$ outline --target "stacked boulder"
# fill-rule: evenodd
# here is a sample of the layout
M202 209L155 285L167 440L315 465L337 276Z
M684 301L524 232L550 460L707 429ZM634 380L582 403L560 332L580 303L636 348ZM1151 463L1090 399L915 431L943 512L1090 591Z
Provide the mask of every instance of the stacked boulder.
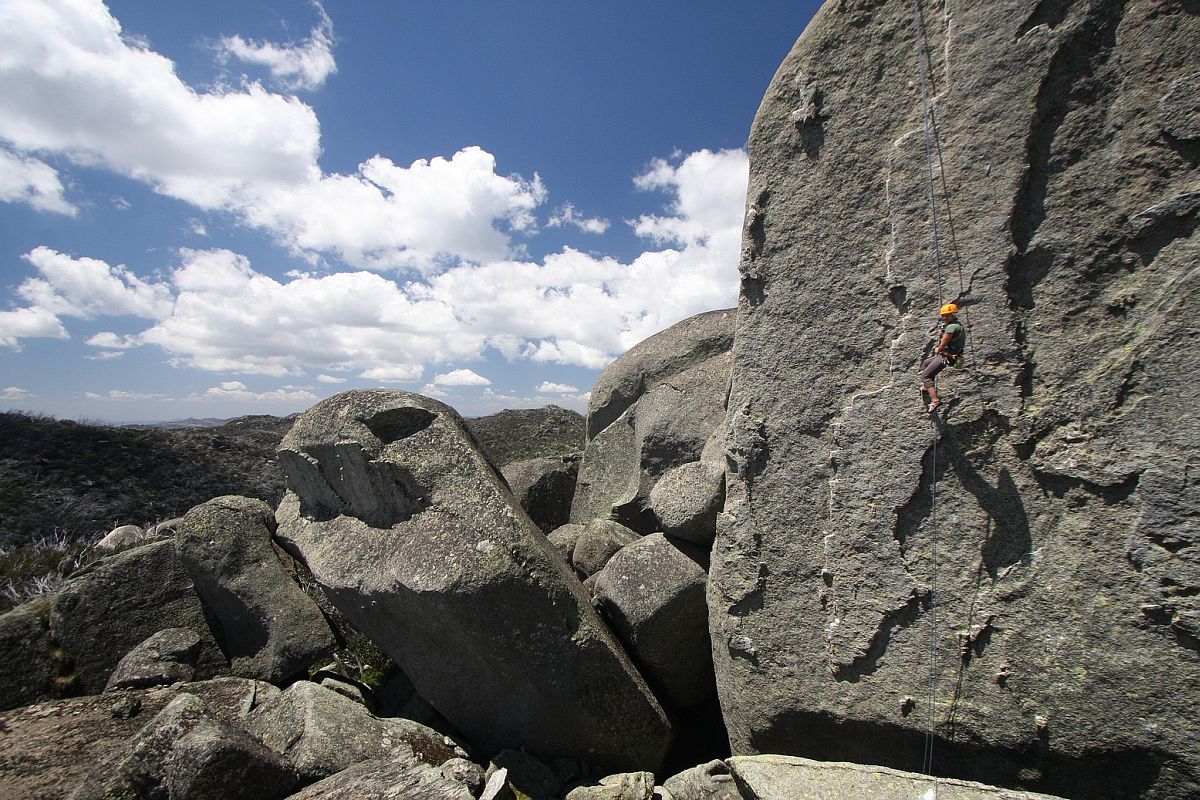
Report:
M588 586L595 603L660 698L675 715L700 706L715 698L705 596L709 551L715 536L716 516L724 501L723 430L735 312L723 309L689 318L640 343L610 365L599 378L590 397L585 446L571 509L571 522L551 532L549 538ZM685 727L721 727L712 709L704 721L689 717Z
M571 509L571 521L586 523L594 519L613 519L643 534L662 530L650 497L657 483L673 471L701 460L713 467L697 475L684 474L669 481L673 489L660 493L658 510L674 525L687 525L687 519L720 504L714 475L721 473L720 447L705 447L724 421L735 313L731 309L704 313L683 321L639 343L605 369L590 394L587 422L587 441Z

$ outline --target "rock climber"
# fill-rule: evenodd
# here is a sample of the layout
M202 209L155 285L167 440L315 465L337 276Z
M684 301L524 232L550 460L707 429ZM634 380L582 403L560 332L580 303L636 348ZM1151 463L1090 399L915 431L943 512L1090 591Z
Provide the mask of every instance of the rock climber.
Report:
M944 367L956 365L963 355L966 337L965 327L957 321L958 306L952 302L942 306L939 310L941 322L941 333L933 354L922 362L920 376L922 391L928 394L928 412L933 413L940 407L941 401L936 390L935 379L937 375Z

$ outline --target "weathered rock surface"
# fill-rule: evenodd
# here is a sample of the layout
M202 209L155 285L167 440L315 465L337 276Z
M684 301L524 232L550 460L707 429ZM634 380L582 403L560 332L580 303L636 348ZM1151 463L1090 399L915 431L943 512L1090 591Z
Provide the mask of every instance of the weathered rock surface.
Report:
M399 752L389 757L361 762L309 786L300 792L291 796L290 800L399 800L473 800L473 795L460 783L442 775L439 769Z
M647 772L613 774L603 778L598 786L584 786L574 789L566 795L566 800L650 800L654 792L654 774Z
M238 727L219 719L203 719L196 727L174 742L163 766L164 774L163 784L169 798L204 800L208 798L259 800L274 800L287 796L298 782L296 772L279 755Z
M104 689L106 693L118 690L147 688L151 686L191 681L195 674L195 663L199 655L202 643L200 636L189 628L168 628L156 633L134 648L122 658L110 676Z
M551 531L547 536L549 542L560 554L567 563L571 562L575 546L579 538L586 529L587 525L576 523L567 523Z
M579 455L572 455L519 461L502 467L502 473L518 503L542 531L548 533L569 521L571 504L574 494L579 464Z
M283 798L295 784L296 775L283 760L244 731L218 718L199 696L185 692L176 696L131 739L120 747L107 753L94 763L68 796L72 800L135 800L159 797L197 798L206 797L236 798Z
M518 461L540 458L567 456L581 450L585 441L585 418L575 411L551 404L538 409L505 409L483 417L464 419L464 426L478 444L482 452L495 467L501 468Z
M702 564L708 554L694 545L655 533L621 549L597 575L594 593L596 603L630 651L651 684L677 707L686 707L708 700L715 692L705 596L707 576Z
M442 764L440 770L443 777L458 782L467 788L472 797L478 796L486 781L485 771L478 765L464 758L452 758Z
M736 317L734 309L724 309L700 314L684 320L634 346L604 370L592 389L589 400L586 437L591 440L623 414L644 393L673 376L713 357L729 351L732 346Z
M1062 3L1000 0L924 7L940 148L933 153L944 286L931 259L929 190L912 3L826 3L783 64L760 107L750 140L751 176L726 452L732 462L708 586L719 692L735 753L779 752L918 768L922 731L934 723L936 772L1083 798L1182 798L1200 795L1200 729L1194 706L1200 674L1195 618L1200 599L1200 402L1195 320L1200 313L1196 192L1199 154L1191 125L1200 19L1195 3L1174 1ZM939 429L918 413L915 374L940 302L956 300L970 332L965 369L939 378L949 408ZM927 705L932 645L937 691L932 709ZM931 493L938 433L936 527Z
M612 557L622 548L639 540L640 535L625 526L611 520L591 520L578 536L572 549L571 564L584 575L589 577L599 572Z
M318 607L285 573L270 543L275 526L274 512L263 500L225 495L196 506L187 512L175 538L180 558L205 606L219 622L220 642L234 674L278 683L303 672L335 648L334 636Z
M936 797L940 800L1062 800L1048 795L1002 789L977 783L945 778L935 779L929 776L879 767L871 767L848 763L813 761L801 758L773 755L751 757L733 757L728 762L741 797L745 800L842 800L849 797L858 800L923 800Z
M687 319L641 343L605 369L593 391L589 415L590 438L581 463L571 510L571 522L585 523L593 519L614 519L642 533L654 532L656 521L648 506L651 491L663 474L674 467L700 459L707 441L724 419L729 376L732 311L717 311Z
M650 491L649 506L662 532L706 547L710 547L715 537L716 518L724 503L724 470L722 464L703 461L696 461L680 465L666 472Z
M115 667L129 651L164 628L190 628L202 638L196 661L195 678L202 680L228 671L227 662L212 634L203 606L178 557L174 539L146 544L97 561L72 574L51 597L47 632L56 652L59 687L62 694L101 693Z
M522 745L534 753L576 756L598 763L658 764L671 735L662 709L594 610L571 571L520 509L493 467L478 451L454 411L441 403L404 392L378 390L345 393L323 401L298 418L279 451L291 490L279 509L279 536L289 550L305 561L334 606L392 657L424 697L473 743L486 750Z
M172 699L185 692L201 697L213 714L222 719L235 720L255 703L278 693L278 689L269 684L237 678L219 678L208 681L110 694L50 701L0 713L0 788L0 796L30 800L61 800L80 780L96 760L128 741Z
M663 787L669 795L670 800L743 800L731 774L727 763L721 760L715 760L683 771L663 781Z
M26 603L0 615L0 709L8 709L30 704L50 695L55 671L54 651L49 638L49 620L50 600L43 597Z
M111 550L145 541L155 535L137 525L128 524L119 526L111 531L95 544L95 548L102 550Z
M246 728L294 765L305 782L319 780L361 762L385 757L402 746L427 763L437 766L450 758L467 755L436 731L407 719L376 718L362 705L334 691L308 681L297 681L277 696L262 704L245 722Z

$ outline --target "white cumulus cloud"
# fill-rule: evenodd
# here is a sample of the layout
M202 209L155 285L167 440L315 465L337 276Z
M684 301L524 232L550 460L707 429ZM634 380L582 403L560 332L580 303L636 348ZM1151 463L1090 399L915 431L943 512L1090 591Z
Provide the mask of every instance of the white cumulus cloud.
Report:
M319 383L332 384L342 384L347 382L347 378L332 376L325 374L317 374L316 379Z
M6 311L0 311L0 346L16 350L20 349L21 340L27 338L46 338L69 339L70 335L56 314L43 308L27 307Z
M121 268L39 247L26 258L41 274L18 287L27 307L0 313L0 344L15 347L24 336L69 336L60 317L126 314L152 319L152 325L133 334L98 333L87 343L113 351L149 344L164 349L175 364L217 372L282 376L319 372L326 374L349 373L380 383L420 382L426 366L485 359L492 350L507 359L601 368L634 344L688 316L736 304L745 153L701 151L672 163L659 162L639 182L668 196L668 214L639 221L645 235L656 241L671 230L674 247L647 251L628 263L567 248L537 261L500 259L455 264L436 274L400 280L367 270L322 275L294 270L279 280L256 271L246 257L227 250L180 250L180 262L162 283L143 281Z
M578 393L579 389L574 386L546 381L544 381L534 390L540 393L559 393L563 394L572 393Z
M152 319L166 316L171 310L171 291L165 284L146 282L123 266L111 266L97 259L73 257L45 247L37 247L23 258L37 269L39 276L25 279L16 289L16 295L26 303L25 307L0 312L0 346L18 349L21 338L71 338L60 318L71 317L87 319L128 315ZM122 346L113 334L103 334L93 343L103 347L117 348Z
M644 173L634 178L635 185L642 190L665 190L676 195L676 200L672 206L673 216L643 215L633 223L636 233L657 243L683 245L704 243L712 236L728 231L728 220L735 218L740 221L743 212L749 172L748 158L743 150L708 151L701 150L689 155L676 165L664 159L655 159ZM740 241L740 224L736 233Z
M511 234L534 229L533 210L546 199L540 180L497 174L495 157L477 147L401 166L378 154L362 163L355 174L325 174L319 166L320 126L313 109L296 98L273 93L258 84L200 92L180 80L171 61L123 33L118 22L100 0L12 1L7 4L0 36L0 139L27 161L30 153L57 153L81 166L100 167L147 183L157 191L207 210L227 211L247 226L262 229L296 253L330 252L358 266L432 268L447 262L501 258L511 253ZM41 175L42 203L54 204L53 186Z
M332 21L319 3L313 2L321 21L303 42L280 45L276 43L247 40L239 35L232 35L221 38L219 49L223 56L235 58L243 62L266 67L272 76L283 88L291 90L313 90L322 86L329 75L335 73L337 68L332 50L334 38Z
M226 381L208 389L200 395L193 396L185 399L192 400L197 399L215 401L231 400L260 403L275 403L279 402L298 403L312 403L320 399L307 388L287 385L276 389L258 392L252 391L241 381Z
M424 369L418 364L376 367L362 371L359 377L369 380L374 380L384 383L400 383L418 381Z
M492 385L490 380L468 369L457 369L449 372L436 375L431 382L435 385L440 386L483 386Z
M78 211L63 196L64 188L56 170L36 158L23 157L0 147L0 202L25 203L37 210L75 216Z
M31 393L22 388L14 386L10 386L0 390L0 399L5 400L17 400L32 397Z
M608 219L586 217L580 214L571 203L565 203L557 209L547 222L547 227L560 227L569 225L587 233L602 234L609 230L610 224Z
M88 392L84 392L84 396L90 400L123 402L167 399L166 395L158 393L133 392L119 389L114 389L104 393Z

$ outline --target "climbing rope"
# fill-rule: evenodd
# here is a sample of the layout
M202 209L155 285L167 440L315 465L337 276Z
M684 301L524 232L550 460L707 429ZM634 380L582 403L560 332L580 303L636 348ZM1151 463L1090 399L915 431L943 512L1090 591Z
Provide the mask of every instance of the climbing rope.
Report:
M920 0L913 0L914 45L916 49L922 105L922 111L931 225L932 254L937 278L937 304L941 306L943 298L943 281L936 195L933 167L933 141L936 137L936 129L929 97L927 72L932 74L925 38ZM937 418L931 414L931 423L934 427L931 463L931 574L929 598L930 630L929 661L929 677L927 701L927 730L925 735L922 771L928 775L933 775L935 716L935 702L937 690L937 600L936 596L937 574L937 469L938 445ZM941 150L939 141L937 148L940 163ZM935 778L934 790L936 798L937 783ZM961 265L959 272L961 285Z

